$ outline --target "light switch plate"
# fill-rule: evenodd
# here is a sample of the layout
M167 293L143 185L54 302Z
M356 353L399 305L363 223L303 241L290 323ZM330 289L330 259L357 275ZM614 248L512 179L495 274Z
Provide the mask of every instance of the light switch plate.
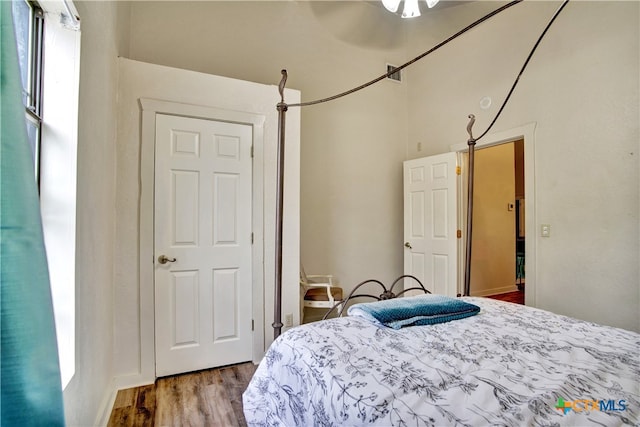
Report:
M550 237L550 232L551 226L548 224L542 224L541 227L541 236L544 237Z

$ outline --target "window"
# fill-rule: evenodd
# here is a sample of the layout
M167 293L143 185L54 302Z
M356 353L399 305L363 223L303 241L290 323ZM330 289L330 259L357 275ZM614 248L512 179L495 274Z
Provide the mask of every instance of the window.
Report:
M49 0L38 3L32 0L15 0L12 4L12 10L22 83L27 133L33 156L34 175L40 192L40 205L45 246L47 256L58 346L62 386L66 387L75 372L75 326L76 208L78 101L80 50L79 18L71 0Z
M42 84L43 62L43 39L44 17L42 9L34 2L22 0L12 2L12 8L22 86L22 98L25 110L27 133L32 155L34 168L34 178L39 182L39 173L42 120Z

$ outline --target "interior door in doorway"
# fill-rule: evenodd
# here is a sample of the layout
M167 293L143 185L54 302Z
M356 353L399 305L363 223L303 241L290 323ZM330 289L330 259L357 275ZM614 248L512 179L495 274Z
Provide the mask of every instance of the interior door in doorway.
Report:
M457 282L457 195L456 152L451 152L434 156L405 161L403 169L404 193L404 272L420 279L427 289L436 294L454 296L458 295Z
M252 356L251 257L251 200L252 166L251 155L252 127L247 125L158 114L156 118L154 215L155 321L156 376L163 376L251 360Z

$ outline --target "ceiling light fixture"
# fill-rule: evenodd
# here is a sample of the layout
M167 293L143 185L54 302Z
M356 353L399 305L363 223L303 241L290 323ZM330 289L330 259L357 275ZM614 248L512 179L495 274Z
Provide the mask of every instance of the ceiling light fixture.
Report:
M403 0L404 5L403 10L401 16L403 18L411 18L421 16L420 11L418 3L418 0ZM393 13L397 12L401 2L401 0L382 0L384 7L388 10ZM427 6L430 8L434 7L440 0L426 0Z

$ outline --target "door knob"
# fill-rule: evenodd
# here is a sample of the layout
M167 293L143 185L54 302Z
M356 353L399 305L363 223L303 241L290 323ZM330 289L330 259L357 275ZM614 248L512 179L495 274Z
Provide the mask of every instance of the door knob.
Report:
M165 264L169 262L173 262L177 261L176 258L169 258L165 255L161 255L160 257L159 255L158 262L161 264Z
M412 247L410 243L409 242L405 242L404 246L410 249L412 249Z

